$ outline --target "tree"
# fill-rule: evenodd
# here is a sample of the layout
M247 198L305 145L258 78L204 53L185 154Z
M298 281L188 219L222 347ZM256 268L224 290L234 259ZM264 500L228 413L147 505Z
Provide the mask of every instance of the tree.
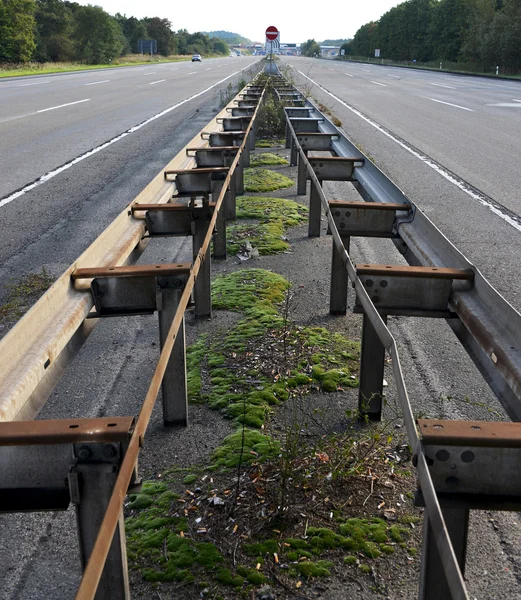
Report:
M138 53L138 41L141 39L147 39L147 27L145 23L134 17L127 17L118 13L116 13L115 17L119 24L127 41L128 47L128 51L134 53Z
M34 36L35 22L34 14L36 6L34 0L3 0L3 4L5 9L4 20L7 15L8 33L9 37L5 45L10 47L8 60L12 62L25 62L31 59L36 48L35 35ZM0 38L0 47L4 44Z
M40 61L66 61L71 60L74 56L74 49L72 35L74 22L73 18L72 11L68 5L60 0L37 0L35 17L37 28L37 48L35 54L36 59Z
M13 47L12 44L13 32L7 9L4 4L3 0L0 0L0 62L8 62L12 60Z
M152 18L143 19L146 24L148 38L157 40L157 49L158 53L164 56L168 56L174 52L176 44L175 43L174 35L171 29L171 22L167 19L161 19L157 17Z
M301 44L301 55L311 57L316 56L320 56L321 50L319 44L313 39L308 39L305 43Z
M77 58L91 64L104 64L110 62L120 55L125 46L125 38L117 21L100 7L88 5L79 8L74 15L75 23L74 34L74 40Z

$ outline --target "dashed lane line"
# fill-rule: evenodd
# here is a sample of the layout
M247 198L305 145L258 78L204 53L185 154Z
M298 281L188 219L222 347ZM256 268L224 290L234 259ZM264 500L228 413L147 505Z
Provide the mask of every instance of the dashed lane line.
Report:
M201 91L152 116L144 121L100 145L79 156L55 169L45 174L34 181L5 197L0 200L0 208L8 204L63 172L93 155L132 134L154 121L169 113L188 102L203 95L238 74L244 69L233 72L224 78Z
M298 71L301 75L349 110L414 156L462 191L488 209L497 216L513 227L521 234L521 219L517 215L476 188L410 144L396 136L381 125L350 105L340 98L306 75L302 71Z
M81 100L56 106L43 109L36 111L36 113L41 113L50 111L82 103L90 101L90 99L84 99L82 100Z
M469 108L465 107L455 104L435 99L427 97L426 98L434 102L438 103L457 108L463 110L471 112L475 112L474 110Z

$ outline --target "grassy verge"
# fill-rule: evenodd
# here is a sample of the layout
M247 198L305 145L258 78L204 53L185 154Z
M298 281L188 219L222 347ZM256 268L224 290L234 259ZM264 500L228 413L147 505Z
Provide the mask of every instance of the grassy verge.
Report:
M41 273L31 274L22 279L18 283L6 285L8 291L7 296L3 304L0 304L0 337L2 337L25 313L52 284L54 279L46 273L44 268Z
M166 57L161 59L145 60L140 57L131 56L124 57L112 63L99 65L88 65L81 63L26 63L18 65L0 64L0 78L59 73L63 72L92 70L140 65L170 62L178 62L190 60L190 56L178 56Z

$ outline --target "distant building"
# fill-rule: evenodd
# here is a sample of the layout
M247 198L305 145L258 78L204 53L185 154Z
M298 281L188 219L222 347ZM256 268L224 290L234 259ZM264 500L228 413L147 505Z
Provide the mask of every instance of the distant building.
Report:
M320 46L321 52L321 56L327 58L331 58L339 55L340 53L340 46Z

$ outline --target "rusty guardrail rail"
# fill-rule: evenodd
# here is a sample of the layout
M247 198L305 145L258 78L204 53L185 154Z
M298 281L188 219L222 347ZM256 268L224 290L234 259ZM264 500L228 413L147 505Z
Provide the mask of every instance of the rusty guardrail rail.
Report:
M81 598L129 598L122 506L128 490L140 484L136 469L137 458L160 387L162 386L164 424L187 422L184 314L194 292L196 316L211 314L209 246L214 238L214 257L226 256L226 218L235 218L235 195L243 192L243 168L249 164L249 151L254 144L254 125L264 91L256 90L255 105L248 115L235 115L235 100L208 124L206 135L199 134L153 180L10 331L0 342L0 358L5 368L0 376L0 463L3 469L0 484L0 511L66 510L71 501L76 504L78 532L84 574L76 597ZM63 371L88 336L99 317L150 313L159 311L161 353L138 417L119 417L49 421L20 421L36 415ZM193 240L193 264L134 265L152 236L191 235ZM234 144L222 145L233 137ZM240 98L248 93L247 85Z
M297 108L291 103L285 108L287 125L286 145L291 149L291 165L298 165L298 193L305 195L310 180L309 236L319 236L323 209L333 238L333 254L331 272L330 313L346 314L348 278L352 283L356 293L354 310L363 314L359 409L373 419L381 419L385 351L390 354L399 401L418 473L419 485L416 501L425 507L419 598L425 600L469 598L462 575L465 567L469 512L471 508L510 510L520 510L521 481L511 481L519 452L521 429L518 424L502 423L420 420L420 438L406 389L395 339L386 325L387 314L445 318L508 414L515 421L521 421L521 316L490 284L483 276L449 241L411 200L370 161L308 100L302 96ZM390 238L410 266L378 265L354 265L349 254L350 236ZM351 181L364 202L328 201L322 187L322 181ZM318 152L330 152L331 157L309 155Z

